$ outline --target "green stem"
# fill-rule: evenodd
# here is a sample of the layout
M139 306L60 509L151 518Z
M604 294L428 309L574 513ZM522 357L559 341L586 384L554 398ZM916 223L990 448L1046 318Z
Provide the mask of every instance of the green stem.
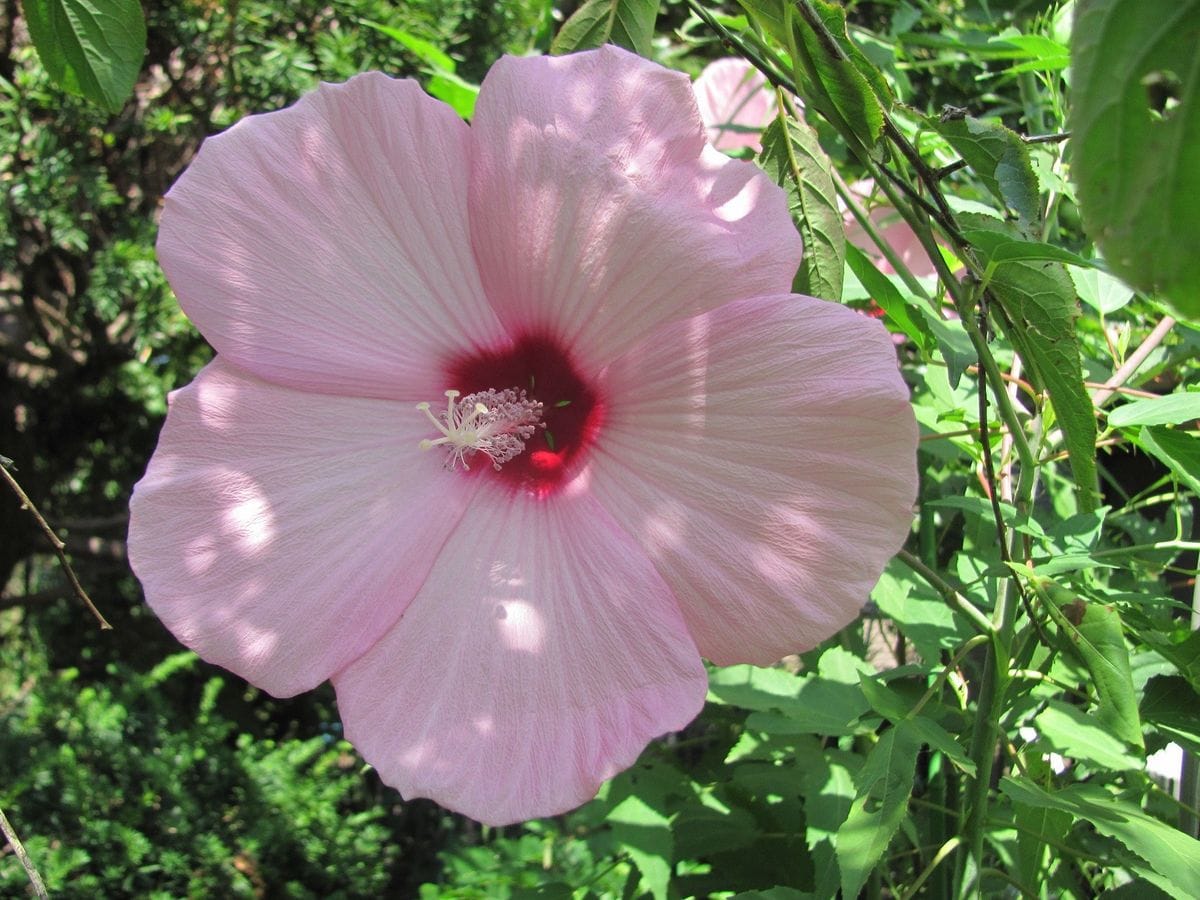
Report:
M837 192L859 225L912 293L928 301L929 295L925 289L889 243L882 236L840 174L832 170L833 179Z
M1027 493L1023 496L1018 492L1016 507L1025 512L1032 494L1032 484L1024 474L1036 470L1036 460L1006 388L1004 379L978 324L973 308L959 307L963 326L971 340L1002 419L1007 427L1021 464L1021 476L1018 482L1027 483ZM980 384L980 390L984 390L984 386Z
M900 550L897 557L925 580L955 609L971 621L982 634L990 634L994 629L993 623L987 616L932 569L908 550Z
M910 900L915 897L920 888L940 863L952 853L961 843L961 837L953 836L944 843L933 858L930 863L918 877L910 888L904 894L902 900Z

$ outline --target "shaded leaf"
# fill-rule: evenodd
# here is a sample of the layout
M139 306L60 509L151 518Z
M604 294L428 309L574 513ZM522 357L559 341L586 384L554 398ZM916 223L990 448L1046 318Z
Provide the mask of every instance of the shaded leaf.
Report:
M658 10L658 0L587 0L563 25L551 45L551 53L558 55L598 47L605 43L613 43L644 56L649 56Z
M1140 709L1142 718L1153 725L1161 733L1176 741L1194 753L1200 753L1200 695L1184 677L1157 675L1150 679L1146 686Z
M792 54L797 85L807 108L815 109L837 126L869 148L875 144L882 132L884 107L891 104L890 90L881 74L849 37L846 30L844 10L840 6L820 0L803 0L813 19L807 21L791 0L739 0L740 5L749 13Z
M1013 819L1020 826L1017 832L1017 851L1015 856L1018 874L1025 884L1037 884L1043 876L1042 868L1048 851L1055 852L1050 845L1062 842L1073 821L1072 815L1062 810L1044 807L1033 806L1013 801Z
M1082 0L1077 4L1072 35L1072 169L1085 225L1114 272L1142 291L1166 296L1185 316L1200 317L1200 203L1195 202L1200 193L1200 56L1195 52L1200 35L1200 0L1148 3L1143 0Z
M1114 838L1147 861L1155 871L1174 886L1180 897L1200 897L1200 842L1116 797L1100 786L1089 784L1075 784L1053 793L1046 791L1024 778L1003 776L999 788L1014 801L1029 806L1061 810L1088 821L1101 833Z
M47 72L55 82L69 92L83 96L111 113L118 113L131 93L143 60L146 41L146 27L141 5L135 0L26 0L22 5L31 39Z
M1115 607L1086 601L1067 590L1047 581L1038 586L1048 597L1047 610L1065 638L1064 647L1084 664L1092 676L1097 699L1097 719L1119 738L1139 748L1144 747L1129 657L1123 634L1121 618Z
M827 157L818 142L816 133L807 123L788 119L781 109L779 115L765 130L758 163L771 179L786 190L792 218L803 238L804 254L794 287L797 292L834 301L841 300L846 245L842 220Z
M1200 693L1200 631L1189 631L1182 640L1175 641L1169 636L1154 630L1139 631L1138 637L1145 643L1151 646L1162 657L1171 662L1197 693Z
M1135 439L1137 444L1169 468L1173 475L1195 492L1200 494L1200 439L1188 432L1157 426L1147 426L1142 428Z
M804 788L805 838L813 869L814 894L821 898L832 898L837 895L840 884L840 873L836 853L837 831L846 820L856 794L853 776L861 767L862 757L834 749L825 751L814 761L807 764Z

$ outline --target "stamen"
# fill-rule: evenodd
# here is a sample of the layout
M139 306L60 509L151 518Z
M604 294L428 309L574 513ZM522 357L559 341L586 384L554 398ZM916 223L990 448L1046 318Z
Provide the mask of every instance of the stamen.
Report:
M496 470L521 453L539 425L542 413L542 403L528 398L525 390L509 389L498 391L489 389L462 397L458 390L446 390L447 409L435 417L428 402L417 403L417 409L424 413L442 437L420 441L419 446L424 451L443 444L447 449L446 468L453 470L461 463L464 469L469 469L468 459L479 451L488 456Z

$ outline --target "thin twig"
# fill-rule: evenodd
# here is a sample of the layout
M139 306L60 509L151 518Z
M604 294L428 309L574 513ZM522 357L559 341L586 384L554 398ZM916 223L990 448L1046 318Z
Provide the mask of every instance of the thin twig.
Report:
M43 881L41 877L2 809L0 809L0 829L23 867L37 897L41 900L48 898L48 894Z
M96 619L101 630L111 630L112 627L95 606L79 581L64 551L64 544L39 511L9 471L6 464L0 463L0 473L20 500L23 508L29 511L51 543L74 593Z
M1092 398L1094 406L1100 407L1109 400L1119 387L1123 385L1137 370L1149 355L1165 338L1175 324L1174 318L1168 315L1163 318L1147 337L1128 357L1125 362L1104 384L1103 388L1095 393Z
M1038 135L1022 135L1021 140L1025 143L1029 144L1052 143L1056 143L1066 141L1071 137L1070 131Z

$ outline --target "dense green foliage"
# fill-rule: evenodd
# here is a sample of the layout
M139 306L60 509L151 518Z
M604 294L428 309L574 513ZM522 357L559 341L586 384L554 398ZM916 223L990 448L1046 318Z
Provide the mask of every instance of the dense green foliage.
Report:
M490 4L465 0L147 4L146 56L131 98L111 113L52 83L11 0L0 15L0 449L31 498L63 535L76 570L115 630L101 633L74 598L34 521L0 489L0 803L54 896L772 897L889 896L1200 896L1194 759L1181 788L1151 778L1145 759L1171 742L1200 755L1200 641L1189 609L1196 600L1200 324L1174 316L1195 313L1196 193L1169 180L1196 142L1170 143L1167 168L1140 175L1162 134L1197 134L1196 67L1146 85L1128 72L1122 103L1150 102L1140 156L1127 160L1090 104L1102 96L1105 59L1086 23L1123 4L1082 2L1073 39L1069 3L945 0L837 4L823 0L652 4L622 0ZM909 547L886 570L861 623L781 667L713 669L709 707L687 731L659 742L585 808L562 818L493 831L384 788L342 739L329 692L276 702L184 652L145 609L122 553L128 495L154 445L169 390L189 380L210 353L178 309L154 258L155 209L203 138L250 113L286 105L315 84L374 67L422 78L432 93L469 115L476 85L500 52L551 51L612 40L694 73L711 57L743 53L803 108L770 127L759 164L789 192L808 255L798 281L809 292L881 315L893 334L922 429L920 502ZM931 275L914 271L885 240L857 249L843 237L839 202L869 235L902 218L931 257ZM1126 191L1163 192L1172 202L1138 204L1133 229L1088 196L1117 165ZM1158 34L1161 60L1194 60L1195 33ZM1083 101L1090 144L1072 151L1062 132L1074 122L1068 82ZM0 849L0 894L29 891L25 869ZM1106 33L1104 41L1136 41L1134 32Z

